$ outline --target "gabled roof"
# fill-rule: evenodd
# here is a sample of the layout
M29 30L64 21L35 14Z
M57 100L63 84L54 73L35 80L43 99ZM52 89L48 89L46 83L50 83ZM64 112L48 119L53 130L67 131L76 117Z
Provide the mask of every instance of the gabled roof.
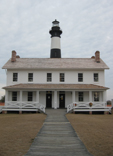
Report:
M16 61L15 62L11 62L11 58L3 67L3 69L109 69L109 67L104 63L102 59L100 59L100 63L95 62L95 59L89 58L16 58Z
M38 90L36 89L41 90L50 90L54 89L63 90L105 90L109 89L109 88L97 85L89 84L18 84L14 85L3 87L3 89L29 89Z

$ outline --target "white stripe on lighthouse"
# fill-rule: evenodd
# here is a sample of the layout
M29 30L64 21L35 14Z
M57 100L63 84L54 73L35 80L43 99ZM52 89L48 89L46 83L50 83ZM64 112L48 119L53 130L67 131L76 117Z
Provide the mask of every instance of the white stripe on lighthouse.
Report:
M60 38L58 37L52 37L51 40L51 49L61 49L60 42Z

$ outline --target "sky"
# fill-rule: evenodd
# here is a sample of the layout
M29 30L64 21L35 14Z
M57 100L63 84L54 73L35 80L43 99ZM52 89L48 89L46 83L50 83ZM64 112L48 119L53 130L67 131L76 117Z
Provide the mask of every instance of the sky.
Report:
M94 55L97 50L99 50L101 59L108 65L110 69L105 71L105 86L110 88L107 92L107 100L113 99L113 0L70 0L56 0L58 1L50 0L0 0L0 97L4 95L5 91L1 88L6 86L6 71L2 68L5 63L11 58L11 53L14 49L21 58L50 58L50 50L51 40L50 36L49 31L52 25L52 21L56 19L60 22L60 28L62 29L63 33L61 37L61 49L62 57L67 58L89 58Z

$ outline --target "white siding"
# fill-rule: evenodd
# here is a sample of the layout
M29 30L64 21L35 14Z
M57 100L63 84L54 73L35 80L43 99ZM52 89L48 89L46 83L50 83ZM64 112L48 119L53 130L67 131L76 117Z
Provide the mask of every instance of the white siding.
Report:
M39 103L40 103L46 106L46 92L40 92L39 95Z
M67 105L72 103L72 92L65 92L65 106L67 109Z
M27 70L8 70L7 73L7 85L13 85L19 83L62 83L75 84L79 83L77 84L94 84L104 86L105 82L104 77L104 70L98 71L70 71L72 70L68 71L69 70L65 71L61 70L57 71L51 70L41 70L43 71L37 70L32 70L34 71L29 70L25 71ZM65 82L59 82L59 73L65 73ZM99 74L99 80L98 82L94 82L93 77L94 72ZM18 73L18 80L17 82L13 82L13 73L16 72ZM28 82L28 73L33 73L33 82ZM52 73L52 82L47 82L47 73ZM78 73L83 73L83 82L78 82Z
M89 92L84 92L84 102L88 102L89 100Z

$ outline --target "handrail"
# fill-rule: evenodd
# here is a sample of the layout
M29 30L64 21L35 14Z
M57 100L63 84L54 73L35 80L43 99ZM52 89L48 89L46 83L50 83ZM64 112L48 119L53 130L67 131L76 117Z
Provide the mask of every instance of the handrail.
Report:
M106 102L74 102L68 105L67 106L67 113L73 110L73 109L80 108L78 109L89 108L108 108L106 106Z
M19 109L23 109L23 111L26 107L28 109L35 108L33 109L38 109L45 113L45 106L42 104L35 101L30 102L26 101L22 102L18 101L6 101L4 108L7 108L5 109L9 108L13 109L14 108Z

